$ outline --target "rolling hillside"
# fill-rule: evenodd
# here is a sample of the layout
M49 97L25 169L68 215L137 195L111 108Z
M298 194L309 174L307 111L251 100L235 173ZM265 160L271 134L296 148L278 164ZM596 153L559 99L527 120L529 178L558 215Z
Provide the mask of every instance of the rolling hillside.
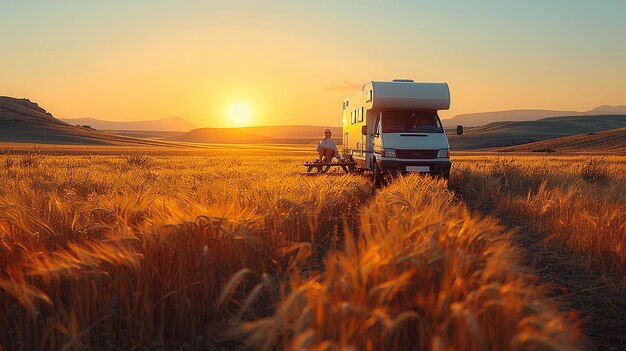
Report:
M323 137L323 131L328 128L332 131L334 139L339 143L341 140L341 127L311 126L305 126L294 125L290 126L270 126L235 128L204 128L196 129L178 137L172 138L172 140L189 142L204 143L233 143L250 144L254 143L263 144L303 144L314 143Z
M116 130L106 130L107 133L112 134L136 138L140 138L160 140L169 140L183 135L187 132L158 131L154 131Z
M114 135L68 124L57 119L51 114L37 104L27 99L19 99L2 96L0 100L0 142L7 142L53 144L100 145L136 145L159 146L173 145L172 143L160 142Z
M462 125L466 127L477 126L482 126L493 122L514 121L533 121L550 117L571 116L616 115L626 115L626 105L611 106L607 105L602 105L591 110L582 112L576 111L562 111L548 110L526 109L475 113L465 114L461 114L449 119L441 120L445 127L454 127L457 125Z
M169 117L164 119L154 120L140 121L124 122L110 121L92 118L77 118L71 119L65 118L59 119L71 125L88 125L95 129L101 130L122 131L137 131L180 132L187 132L198 127L179 117Z
M275 139L269 137L256 135L249 133L237 128L200 128L191 131L181 136L173 138L173 140L200 143L271 143Z
M565 137L552 139L511 147L497 149L497 151L507 152L512 151L530 152L532 151L536 152L540 151L547 152L611 152L626 153L626 128L620 128L611 130L599 132L594 132L583 134L579 134Z
M470 150L518 145L579 134L597 132L626 127L626 116L621 115L613 116L597 115L599 116L573 116L545 118L537 121L503 122L490 123L486 126L467 128L464 135L458 136L451 131L448 134L451 148L458 150Z
M334 138L341 138L342 129L341 127L321 126L299 125L286 125L282 126L271 126L251 127L241 128L248 133L280 139L310 139L317 140L323 138L323 133L325 129L330 129Z
M127 145L172 146L177 143L153 139L160 133L131 132L124 135L109 133L68 124L56 118L31 100L0 97L0 141L5 142L37 143L46 144ZM495 122L484 126L466 128L466 133L460 137L448 130L452 150L468 150L507 147L581 134L596 133L626 127L626 115L595 115L593 116L573 116L545 118L537 121ZM236 128L199 128L183 134L177 133L169 133L160 138L170 137L168 140L198 143L231 144L307 144L316 143L321 137L326 126L310 126L292 125L290 126L275 126ZM330 127L337 142L341 142L341 127ZM577 143L568 141L567 148L576 148ZM544 147L555 148L551 146L529 146L535 149ZM612 135L618 143L621 134Z

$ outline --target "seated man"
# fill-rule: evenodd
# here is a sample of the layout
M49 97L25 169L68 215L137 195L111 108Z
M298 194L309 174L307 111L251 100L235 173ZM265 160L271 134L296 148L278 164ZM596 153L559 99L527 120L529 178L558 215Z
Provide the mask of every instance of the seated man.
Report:
M331 131L328 129L326 129L324 138L320 140L319 144L317 145L316 149L319 153L319 162L331 162L332 158L335 157L339 158L339 154L335 142L331 137Z

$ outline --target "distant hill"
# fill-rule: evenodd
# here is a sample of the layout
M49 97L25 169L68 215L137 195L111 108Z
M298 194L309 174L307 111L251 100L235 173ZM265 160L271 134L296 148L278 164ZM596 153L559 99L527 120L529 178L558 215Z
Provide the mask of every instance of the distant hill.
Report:
M314 126L289 125L287 126L269 126L234 128L202 128L193 130L179 137L172 138L172 140L203 143L236 143L283 144L303 144L316 142L323 137L323 133L325 129L330 129L333 134L333 138L339 143L341 140L342 127Z
M453 127L457 125L462 125L467 127L474 126L480 126L495 122L512 121L532 121L550 117L567 116L607 115L626 115L626 105L613 106L603 105L585 112L571 111L540 110L526 109L488 112L461 114L449 119L441 120L445 127Z
M164 119L154 120L123 122L110 121L92 118L73 118L75 119L62 118L61 120L73 125L88 125L95 129L102 130L131 131L160 131L183 132L187 132L198 127L179 117L169 117Z
M173 138L173 140L189 142L206 143L272 143L273 138L251 134L238 128L199 128L191 131L180 136Z
M602 105L584 113L586 115L626 115L626 105L620 105L614 106L606 105Z
M333 137L341 139L342 127L321 126L301 125L283 125L281 126L269 126L249 127L241 128L245 131L254 134L281 139L320 139L324 137L324 129L330 129Z
M121 130L108 130L105 132L112 134L131 137L136 138L140 138L160 140L169 140L182 135L186 132L161 131L139 131L127 130L129 131Z
M597 132L626 127L626 116L621 115L613 116L597 115L599 116L570 116L546 118L535 121L501 122L491 123L484 126L467 128L464 135L458 136L451 130L447 131L452 150L468 150L509 146L524 144L578 134Z
M5 142L35 143L48 144L80 144L103 145L173 145L170 143L160 142L114 135L68 124L57 119L37 104L27 99L19 99L0 95L0 141Z

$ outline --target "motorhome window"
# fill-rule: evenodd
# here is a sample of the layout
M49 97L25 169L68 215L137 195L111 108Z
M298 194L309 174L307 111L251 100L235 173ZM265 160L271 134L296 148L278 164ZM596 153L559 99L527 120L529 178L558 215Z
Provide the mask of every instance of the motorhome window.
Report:
M358 120L359 122L363 122L364 118L364 107L361 107L361 108L359 112L359 116Z
M444 132L436 111L384 111L382 118L382 129L383 133L396 133L419 132L442 133Z
M374 134L378 135L379 133L380 135L380 129L381 113L378 113L376 119L375 125L374 128Z

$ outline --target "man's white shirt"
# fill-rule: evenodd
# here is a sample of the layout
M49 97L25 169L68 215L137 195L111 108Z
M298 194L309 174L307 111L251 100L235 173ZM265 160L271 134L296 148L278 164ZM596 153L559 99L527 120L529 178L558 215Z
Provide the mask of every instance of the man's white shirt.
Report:
M332 138L327 138L329 139L321 139L319 143L316 148L317 152L321 148L329 149L329 148L334 150L334 156L339 157L339 153L335 142Z

